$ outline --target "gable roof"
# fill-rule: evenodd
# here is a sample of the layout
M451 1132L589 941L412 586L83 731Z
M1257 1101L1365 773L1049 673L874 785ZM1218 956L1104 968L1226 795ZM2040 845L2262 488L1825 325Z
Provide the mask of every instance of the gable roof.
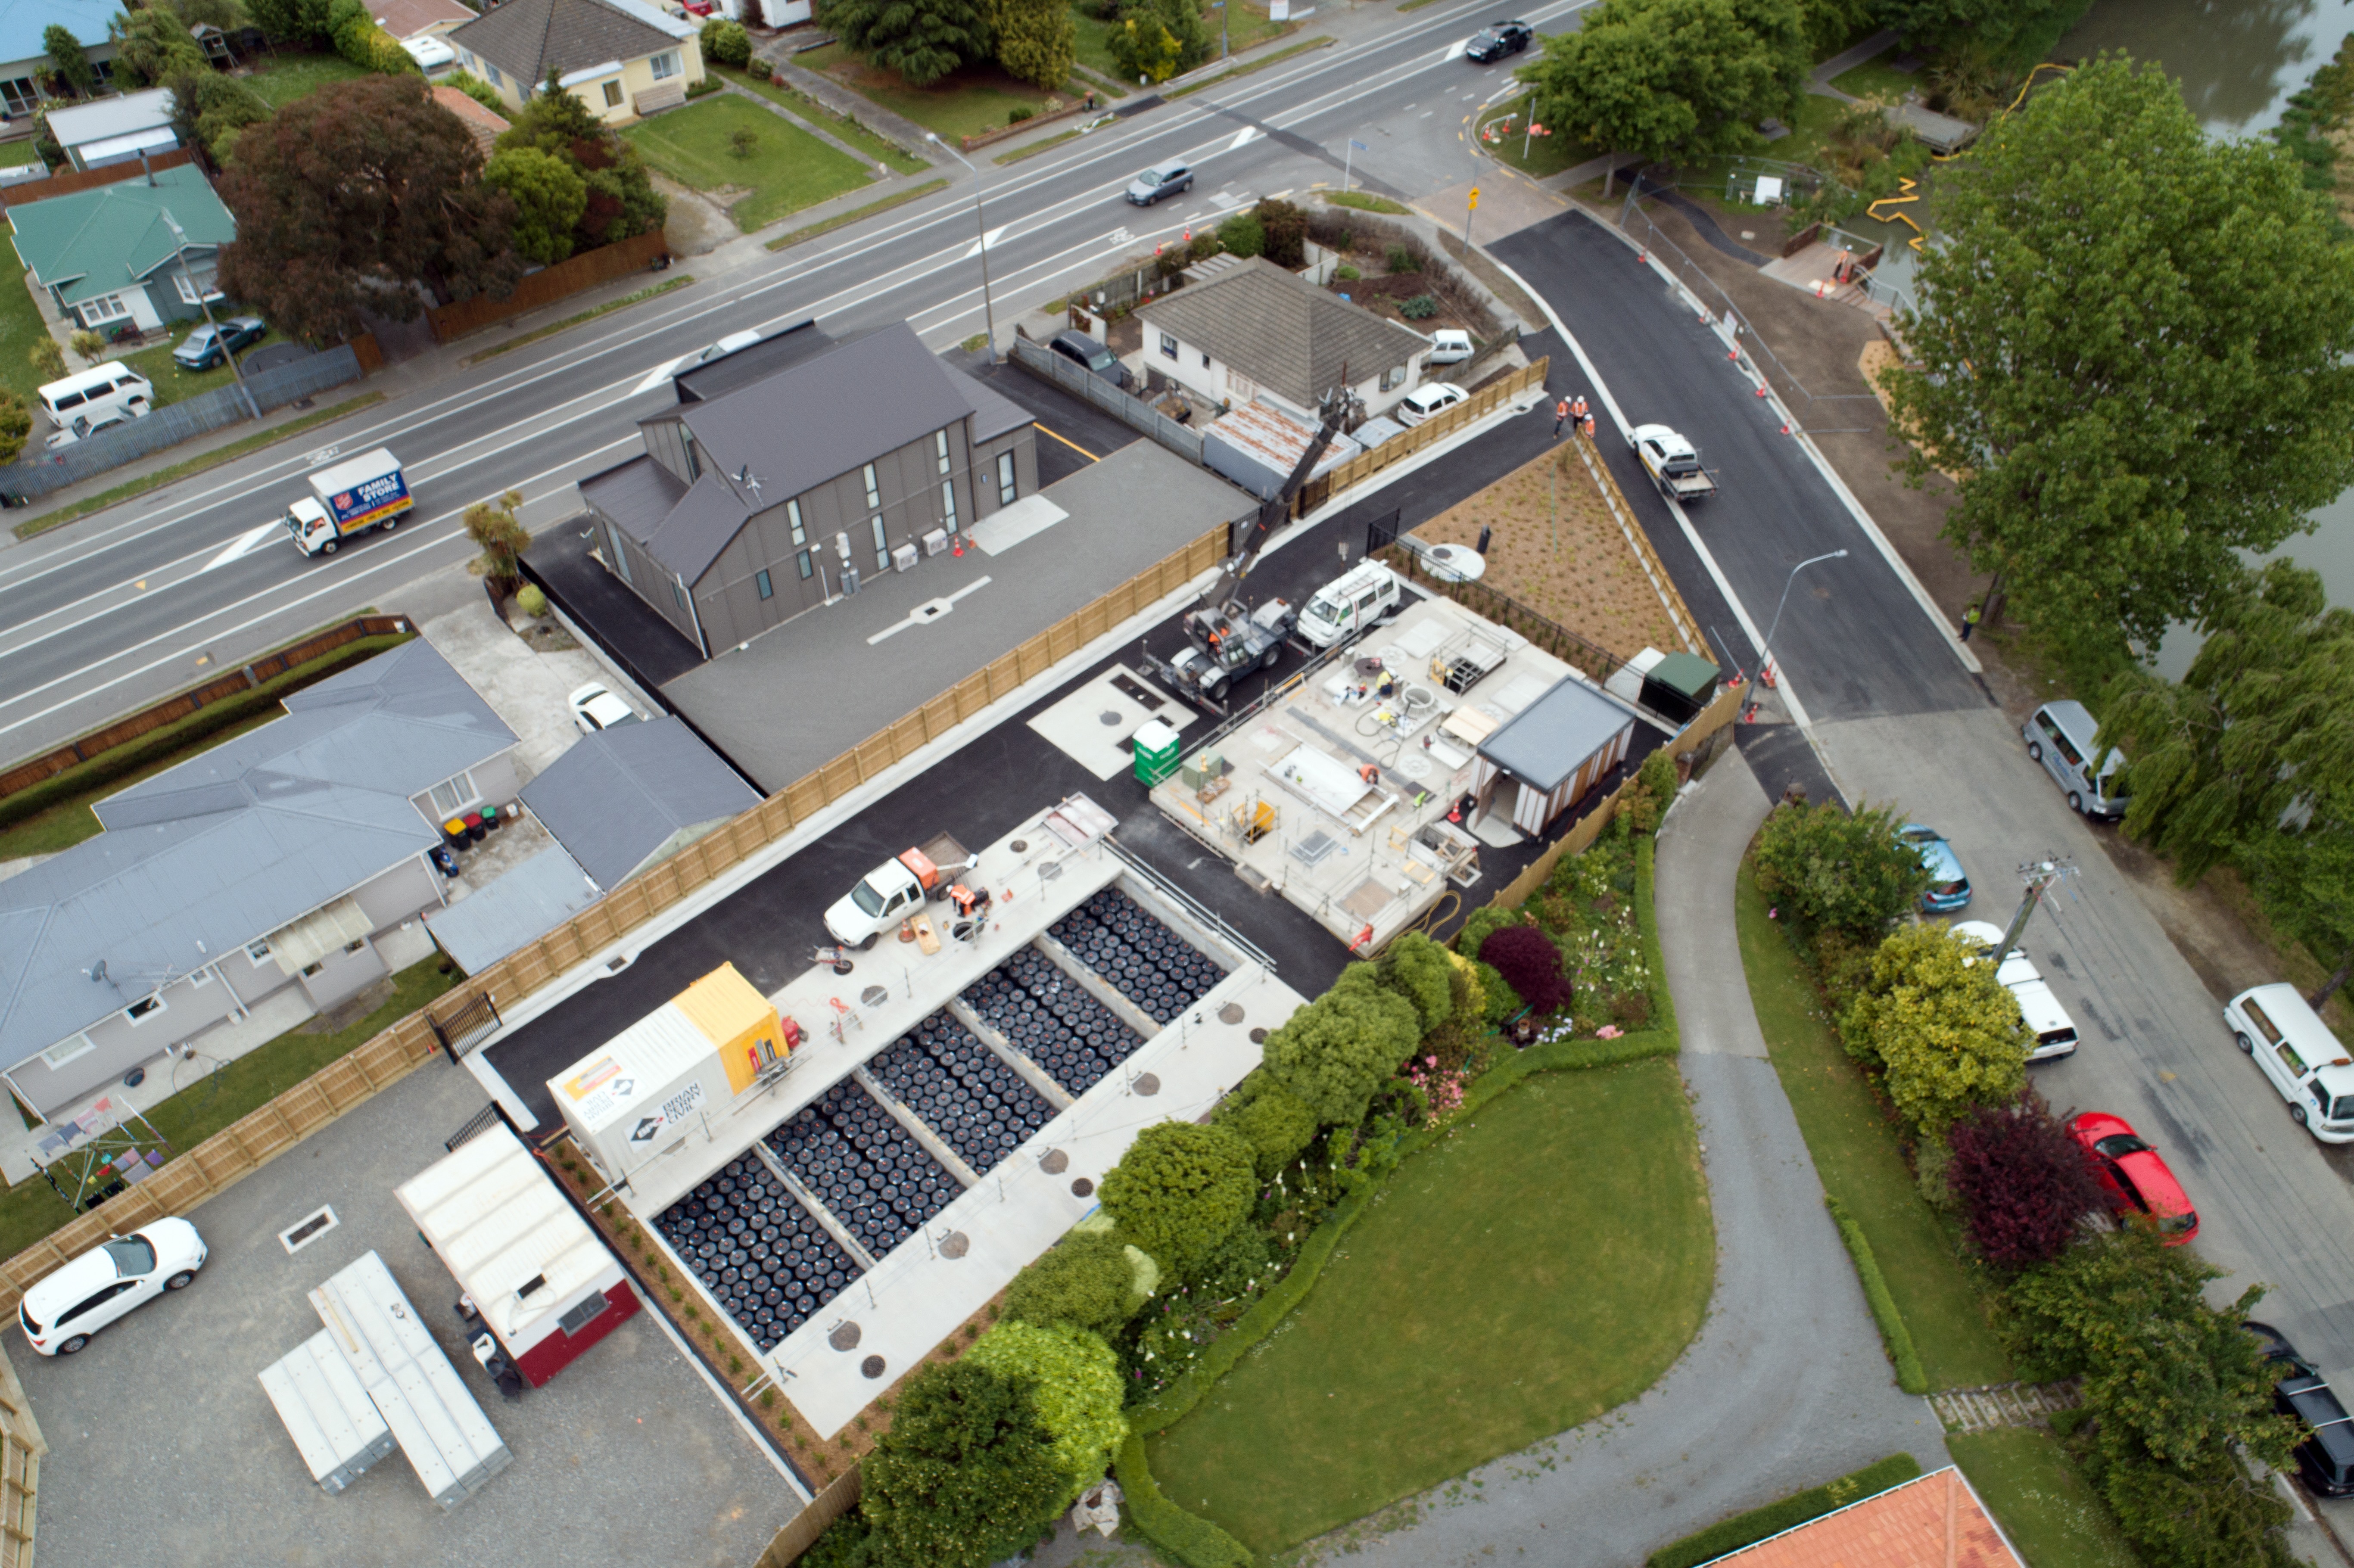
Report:
M108 22L122 8L118 0L0 0L0 64L12 64L48 58L42 35L48 25L64 25L88 50L109 45Z
M1744 1568L2026 1568L1959 1469L1948 1466L1711 1562Z
M1407 362L1428 345L1428 340L1260 258L1249 258L1245 263L1140 304L1136 313L1140 319L1222 361L1299 408L1314 408L1323 393L1340 385L1344 364L1353 382L1362 382Z
M43 286L59 289L68 303L110 293L148 278L175 259L177 244L163 216L168 211L195 248L217 247L235 238L235 219L196 167L186 164L154 171L152 185L143 179L129 180L8 207L17 254Z
M486 160L493 154L497 139L510 127L508 122L457 88L435 84L430 90L434 101L456 117L466 128Z
M51 110L48 116L52 136L67 149L170 124L175 99L170 90L160 88L94 100L90 102Z
M516 737L429 644L418 639L283 699L287 715L101 801L95 809L106 831L0 884L0 1063L12 1066L209 961L302 918L439 842L440 835L408 798L512 748ZM90 974L102 959L106 979Z
M1635 720L1632 710L1576 675L1564 675L1542 695L1490 734L1478 747L1479 754L1531 787L1549 792L1571 778L1585 762Z
M631 61L678 47L680 41L695 36L696 30L642 0L503 0L480 16L451 30L446 39L500 67L524 85L534 87L545 80L551 65L561 75L610 63Z
M674 715L598 732L569 747L520 791L524 802L597 884L610 892L681 835L733 818L760 802L760 797Z

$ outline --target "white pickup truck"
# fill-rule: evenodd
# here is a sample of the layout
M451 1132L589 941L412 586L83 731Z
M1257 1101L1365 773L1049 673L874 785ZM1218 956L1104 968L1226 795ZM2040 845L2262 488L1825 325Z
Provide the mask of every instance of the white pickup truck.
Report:
M825 912L824 925L838 943L861 948L871 947L881 933L914 915L924 902L944 897L957 878L973 867L974 858L950 835L943 833L882 863Z
M1644 469L1665 497L1679 502L1690 502L1715 494L1717 488L1714 477L1702 466L1692 443L1665 425L1651 424L1634 427L1628 440Z

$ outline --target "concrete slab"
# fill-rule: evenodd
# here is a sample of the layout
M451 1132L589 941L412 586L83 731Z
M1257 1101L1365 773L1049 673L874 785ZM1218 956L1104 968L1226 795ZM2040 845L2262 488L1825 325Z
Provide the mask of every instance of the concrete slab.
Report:
M520 781L527 781L579 738L566 701L570 692L591 682L607 684L603 673L589 653L578 649L548 653L536 652L496 617L486 596L477 596L459 609L422 623L418 630L460 673L519 738Z
M1150 441L1136 441L1037 494L1068 515L1039 535L1003 545L996 555L975 549L922 558L912 570L871 578L859 593L811 611L667 683L662 695L764 789L773 793L873 734L881 723L912 711L1013 647L1204 534L1251 511L1250 498Z
M1131 769L1134 757L1128 744L1145 723L1154 719L1182 732L1201 716L1190 705L1172 697L1124 664L1117 665L1029 718L1027 726L1106 781Z

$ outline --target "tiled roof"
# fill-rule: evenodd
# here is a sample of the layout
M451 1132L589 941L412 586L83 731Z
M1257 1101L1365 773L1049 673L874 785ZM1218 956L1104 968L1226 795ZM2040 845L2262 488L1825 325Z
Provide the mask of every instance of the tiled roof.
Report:
M492 155L496 139L509 128L508 122L457 88L445 85L436 85L430 88L434 101L459 119L466 127L486 159Z
M1340 385L1344 364L1352 383L1360 383L1405 363L1429 345L1426 339L1258 257L1146 302L1135 313L1150 327L1167 331L1300 408L1315 408L1322 394Z
M2026 1568L1957 1468L1947 1467L1716 1560L1708 1568Z
M448 40L496 65L522 84L538 85L553 67L560 75L616 61L625 63L679 47L695 30L639 0L504 0L479 17L451 31Z

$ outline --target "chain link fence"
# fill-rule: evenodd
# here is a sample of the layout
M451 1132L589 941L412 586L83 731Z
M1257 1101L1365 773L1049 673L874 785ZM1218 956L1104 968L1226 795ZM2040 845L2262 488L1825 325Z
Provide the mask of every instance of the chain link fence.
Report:
M206 432L250 418L244 398L234 383L155 409L147 416L53 451L40 450L33 444L46 439L45 421L37 418L34 435L19 461L0 468L0 495L16 504L102 473ZM265 412L359 378L363 373L356 354L349 345L340 345L298 361L253 373L244 382L259 408Z

